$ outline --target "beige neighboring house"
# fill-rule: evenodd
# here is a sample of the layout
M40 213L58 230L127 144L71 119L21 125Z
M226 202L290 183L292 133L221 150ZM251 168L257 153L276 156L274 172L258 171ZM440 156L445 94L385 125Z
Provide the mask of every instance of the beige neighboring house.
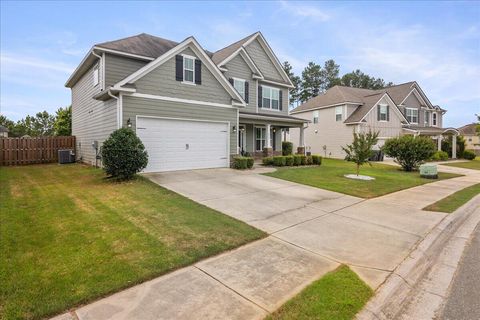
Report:
M379 141L376 148L380 148L384 144L386 139L407 134L431 136L435 140L440 151L442 138L453 135L453 150L452 157L456 159L456 137L458 133L457 128L443 128L443 116L447 111L438 106L432 104L418 84L414 81L378 90L364 89L340 86L334 86L323 94L309 100L291 111L290 115L310 121L302 136L300 130L290 129L290 138L293 143L300 140L305 142L306 150L329 157L344 158L345 154L341 147L352 142L354 132L366 132L370 130L379 132Z
M465 149L468 150L473 150L476 155L480 155L480 137L476 131L476 127L477 125L476 123L472 123L459 128L458 129L460 135L464 137L465 141Z
M8 128L4 127L5 126L0 125L0 137L8 137L8 132L9 132Z

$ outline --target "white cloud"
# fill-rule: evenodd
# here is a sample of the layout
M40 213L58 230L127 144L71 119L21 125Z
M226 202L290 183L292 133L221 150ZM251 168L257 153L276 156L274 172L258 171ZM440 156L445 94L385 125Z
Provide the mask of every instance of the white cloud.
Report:
M328 21L330 19L330 15L323 11L317 7L310 5L301 4L298 2L294 2L280 1L283 10L290 13L295 16L302 18L307 18L311 19L315 21L322 22Z
M57 61L48 61L40 59L33 57L24 56L20 56L13 54L1 52L0 56L0 60L2 67L2 71L4 67L8 69L10 68L25 67L23 66L61 72L68 74L74 70L74 67Z

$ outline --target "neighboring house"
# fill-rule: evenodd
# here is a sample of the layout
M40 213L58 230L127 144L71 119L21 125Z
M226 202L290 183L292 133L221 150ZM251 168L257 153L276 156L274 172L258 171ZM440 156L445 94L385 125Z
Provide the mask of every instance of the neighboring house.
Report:
M460 135L464 137L465 141L465 149L474 151L476 155L480 155L480 137L478 132L476 131L477 123L472 123L459 128L458 129Z
M291 111L292 116L312 121L304 131L305 139L305 144L312 153L318 153L329 157L342 158L346 157L342 147L352 142L354 132L366 132L370 130L379 132L379 140L377 148L381 147L386 139L406 134L430 136L435 139L439 150L441 146L441 141L445 136L452 135L455 146L458 132L455 128L442 128L443 116L446 111L438 106L432 104L416 82L410 82L377 90L373 90L339 86L332 87L323 94L313 98ZM290 130L290 136L293 142L301 135L299 130ZM457 157L454 151L453 158Z
M9 129L4 126L0 125L0 137L8 137Z
M103 141L115 130L121 127L131 127L142 140L149 154L149 162L145 171L162 171L220 167L228 167L233 156L247 152L258 157L281 152L282 132L294 127L303 127L305 120L289 116L288 112L289 90L292 84L272 50L261 33L257 32L214 53L204 50L194 37L190 37L179 43L146 34L94 45L65 84L72 90L72 135L76 136L77 146L77 157L82 161L93 164Z

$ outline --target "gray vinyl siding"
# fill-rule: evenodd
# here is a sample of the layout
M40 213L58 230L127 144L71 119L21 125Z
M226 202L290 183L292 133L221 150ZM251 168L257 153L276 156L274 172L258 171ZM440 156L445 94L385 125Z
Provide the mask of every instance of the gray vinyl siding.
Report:
M253 74L251 70L241 55L237 55L224 66L229 70L223 74L227 79L234 78L244 79L249 82L249 102L244 110L250 112L256 112L256 97L257 91L256 84L257 82L252 78Z
M136 116L148 116L185 119L219 121L230 122L230 154L237 154L237 134L233 132L233 126L238 127L237 118L238 109L234 108L219 107L202 105L180 103L154 99L127 96L123 96L123 125L126 126L127 119L131 119L132 127L136 131Z
M420 103L417 98L414 94L411 94L404 102L405 107L410 108L414 108L418 110L418 126L424 126L424 113ZM406 112L404 109L404 113L406 117Z
M105 102L93 99L94 95L100 92L102 78L97 86L93 86L93 67L80 78L80 79L72 88L72 135L76 136L77 149L76 156L77 159L89 164L95 164L95 151L91 144L95 141L98 141L100 147L103 142L117 127L117 107L116 100L112 99Z
M218 103L231 105L231 96L202 62L202 85L185 84L176 80L175 74L175 57L173 57L135 82L137 92L147 94L194 100L208 102ZM180 53L196 57L196 55L189 47Z
M105 56L105 87L111 86L122 80L142 67L150 61L145 61L123 57L106 53Z
M366 132L370 130L377 132L379 132L379 138L389 138L399 136L402 134L402 125L400 116L394 111L395 106L389 103L387 99L383 98L378 104L385 104L389 105L389 121L378 121L377 107L375 106L365 117L365 122L360 127L361 131Z
M260 70L264 76L266 78L270 80L276 80L274 81L284 82L283 78L275 67L273 63L258 41L259 40L255 40L247 45L245 49Z
M282 96L282 110L275 110L264 108L258 108L258 113L276 115L288 115L288 104L289 106L288 88L277 86L270 84L266 83L262 83L259 79L259 85L275 88L281 90ZM258 91L258 85L255 89L255 91ZM259 99L263 98L259 96L258 99Z

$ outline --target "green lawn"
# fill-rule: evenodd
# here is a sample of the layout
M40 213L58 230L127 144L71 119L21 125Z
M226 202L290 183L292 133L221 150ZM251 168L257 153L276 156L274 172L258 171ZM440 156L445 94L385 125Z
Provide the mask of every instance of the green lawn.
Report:
M372 181L364 181L348 179L343 176L346 174L355 174L355 163L334 159L323 159L322 165L317 167L307 167L281 168L274 172L265 174L270 176L286 180L359 197L364 198L371 198L423 184L439 181L421 178L418 172L405 172L400 170L397 166L375 163L370 166L368 164L361 167L360 174L375 177L376 179ZM439 173L439 180L451 178L460 176L455 174L445 173Z
M455 167L470 169L480 170L480 157L477 157L473 160L471 160L466 162L462 162L445 164L444 165Z
M423 210L442 212L451 213L453 212L467 202L480 193L480 183L463 189L456 192L451 195L436 202L424 208Z
M373 290L369 287L352 271L346 266L341 266L310 285L275 312L267 317L268 320L333 320L343 320L352 319L362 308L373 295Z
M193 263L201 259L263 237L264 233L243 223L158 186L141 177L131 182L117 183L105 179L102 170L76 164L60 166L55 164L0 168L0 319L36 319L47 317L170 271Z

